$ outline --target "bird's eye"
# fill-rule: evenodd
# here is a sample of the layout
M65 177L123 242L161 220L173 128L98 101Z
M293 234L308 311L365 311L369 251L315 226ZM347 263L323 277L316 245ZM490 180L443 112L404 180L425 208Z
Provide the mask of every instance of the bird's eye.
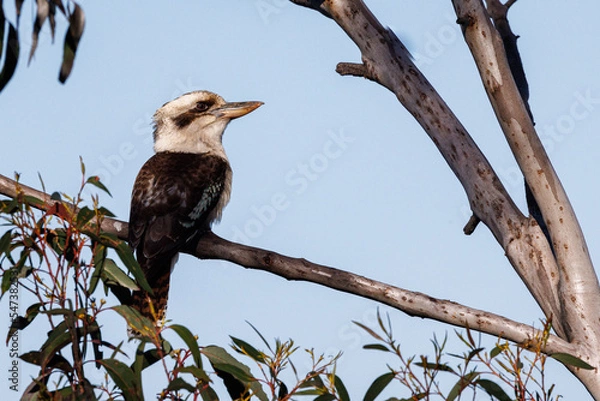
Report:
M209 109L210 105L209 103L204 101L199 101L201 102L197 102L195 109L196 111L203 112Z

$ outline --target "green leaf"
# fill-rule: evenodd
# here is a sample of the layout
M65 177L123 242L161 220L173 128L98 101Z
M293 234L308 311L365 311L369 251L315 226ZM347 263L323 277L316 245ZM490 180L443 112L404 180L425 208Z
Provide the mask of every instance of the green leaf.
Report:
M93 219L96 215L96 212L92 209L86 206L80 208L77 214L76 223L77 223L77 227L81 229L85 227L89 221Z
M2 213L13 214L14 214L21 209L20 204L17 198L14 198L8 201L2 201L0 204L2 207Z
M36 207L40 207L44 205L46 203L45 202L35 196L27 195L23 197L24 203Z
M92 340L92 346L94 354L94 358L96 361L103 358L103 352L100 347L101 345L106 344L102 341L102 337L100 327L98 324L97 320L93 319L89 315L85 314L85 319L87 327L87 331L89 335ZM96 364L99 369L99 366L96 362Z
M85 24L85 16L83 10L77 3L73 2L75 7L69 17L69 26L64 42L64 50L62 63L59 76L59 82L64 83L70 74L73 66L75 56L81 36L82 36Z
M145 341L141 341L136 351L136 356L133 362L130 367L137 375L141 377L141 372L145 369L159 361L164 357L170 355L173 349L170 343L162 338L161 345L162 350L155 347L144 352L145 346L149 343Z
M1 294L2 296L9 290L11 286L17 279L16 269L15 268L11 268L4 271L2 275L2 281L0 285L1 290Z
M28 307L26 311L25 317L19 316L12 322L7 336L6 343L8 345L10 337L18 330L21 330L27 327L35 318L38 314L39 310L42 306L42 303L37 303Z
M390 372L382 375L375 379L373 383L371 384L364 397L363 401L372 401L388 386L395 376L395 372Z
M200 351L199 346L195 337L188 328L184 326L175 324L168 327L176 332L183 341L184 341L191 352L195 363L197 367L202 368L202 364Z
M126 321L133 331L137 333L137 335L143 339L145 338L149 340L154 336L154 323L149 319L143 316L135 309L129 306L125 305L120 305L110 308L121 315Z
M480 353L482 351L486 349L482 347L481 348L477 348L470 351L466 359L468 361L469 361L474 357Z
M250 325L251 327L257 334L265 344L266 345L268 350L272 352L273 352L268 342L265 338L258 330L255 326L253 326L250 322L246 321L246 323Z
M595 369L595 368L579 358L574 356L567 353L555 353L550 355L554 359L555 359L564 364L570 365L576 367L587 370L591 370Z
M363 346L363 349L367 349L378 350L388 352L392 352L388 347L382 344L367 344Z
M178 377L169 383L166 389L168 391L178 391L184 389L192 393L195 391L195 387L188 383L186 381L179 377Z
M206 372L202 369L195 366L185 366L180 368L179 369L178 367L177 372L182 373L189 373L193 375L197 380L203 383L209 383L210 379Z
M143 400L142 387L137 375L125 364L115 359L99 360L99 364L103 366L122 393L126 401L136 401Z
M47 363L46 366L50 368L58 369L64 372L68 373L72 373L74 370L69 361L59 354L55 354ZM32 351L21 355L20 354L19 358L24 361L38 366L42 366L42 361L41 352L37 351Z
M340 400L343 401L350 401L350 398L347 390L341 379L336 375L334 377L334 385Z
M452 401L456 399L462 392L466 388L479 376L479 372L471 372L460 378L450 391L445 401Z
M100 189L105 192L112 197L111 193L110 192L107 188L100 180L99 176L91 176L86 180L86 184L90 184Z
M265 363L265 355L259 351L251 345L244 341L240 339L230 336L230 337L234 343L243 353L247 355L254 360L260 362Z
M10 250L10 248L12 237L12 230L8 230L0 239L0 254L2 254Z
M370 328L359 322L355 321L353 321L353 323L359 326L373 337L378 340L384 342L385 340L374 331Z
M480 379L475 382L475 384L481 387L486 393L495 398L499 401L510 401L512 400L497 383L490 380L484 379Z
M454 371L451 367L446 364L431 363L427 362L425 363L421 362L417 362L414 364L420 367L432 370L450 372L454 372Z
M97 209L99 213L103 216L110 217L116 217L116 215L114 214L108 209L104 207L100 207Z
M218 395L216 393L211 387L206 387L201 390L200 396L201 395L203 401L219 401Z
M330 394L322 394L314 399L313 401L332 401L336 399L334 395Z
M2 91L12 77L16 69L17 64L19 57L19 52L20 48L19 45L18 32L15 28L12 23L8 23L9 27L8 37L6 42L7 44L7 48L4 59L4 64L0 73L0 91ZM3 26L5 21L2 21Z
M503 346L495 346L490 352L490 358L492 359L494 358L502 352L503 352L504 348Z
M139 290L138 286L133 279L132 279L124 272L118 267L114 260L107 258L102 265L102 270L101 277L103 282L108 285L113 285L115 284L127 288L131 290Z
M142 289L152 294L152 290L148 283L142 270L134 256L129 246L123 241L119 241L119 243L114 248L122 262L123 262L129 271L134 277L136 281Z
M66 321L63 321L58 325L49 333L48 338L41 348L41 366L47 365L52 358L63 348L72 342L73 337L68 329ZM81 333L79 331L74 335L77 340L81 337ZM69 319L69 316L65 315L65 319Z
M202 353L209 359L214 368L229 373L236 379L244 383L248 384L253 394L258 397L262 401L267 401L269 400L266 394L260 385L253 376L249 368L235 359L222 348L214 345L205 347L202 349Z

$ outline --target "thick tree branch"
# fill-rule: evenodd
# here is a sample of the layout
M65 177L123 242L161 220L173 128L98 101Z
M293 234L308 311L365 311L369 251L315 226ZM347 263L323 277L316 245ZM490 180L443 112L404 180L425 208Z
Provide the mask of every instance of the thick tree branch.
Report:
M533 123L534 118L529 105L529 88L520 53L518 49L517 42L518 37L514 34L510 26L507 15L509 8L513 3L509 4L504 4L499 0L488 0L486 3L488 12L494 23L494 25L502 39L503 44L510 70L527 111ZM529 214L537 221L550 243L551 239L540 209L534 196L527 182L525 180L524 185Z
M313 263L305 259L289 257L270 251L231 242L210 232L205 235L190 249L185 252L202 259L219 259L229 261L247 268L266 271L290 280L308 281L344 292L375 300L400 310L412 316L432 319L453 325L472 329L514 342L534 349L542 335L541 331L529 325L523 324L492 313L472 308L447 300L437 299L424 294L396 287L342 270ZM45 202L34 206L40 209L52 213L58 209L57 202L52 200L49 195L4 177L0 175L0 193L13 198L23 195L35 196ZM577 354L577 347L551 334L542 348L542 352L550 355L558 352L562 353ZM106 232L114 234L125 240L127 236L127 223L106 217L102 227Z
M509 260L548 318L552 317L553 326L559 336L564 334L565 328L560 324L561 309L556 283L559 272L553 254L545 237L535 220L525 217L518 209L498 178L491 166L464 127L412 61L408 51L392 31L383 27L361 0L326 0L317 4L318 11L325 10L359 47L363 64L366 71L364 75L392 91L403 105L415 118L431 138L465 189L474 215L487 226L504 249ZM300 5L315 8L314 2L292 1Z
M502 129L540 209L549 231L559 268L558 292L563 309L560 316L565 328L568 340L585 342L587 347L596 354L600 346L600 309L600 286L591 261L583 234L565 191L549 159L535 130L528 110L521 98L518 88L511 74L502 39L491 22L489 16L480 0L454 0L454 5L458 19L470 22L463 26L463 33L479 70L484 86ZM600 361L600 357L596 355L596 363Z
M504 189L490 165L467 132L412 61L406 49L393 32L382 27L362 0L324 0L316 5L312 2L290 0L298 4L316 9L321 12L326 11L359 47L366 76L392 91L432 139L465 189L475 217L471 221L480 220L488 226L505 251L509 260L547 316L551 316L554 329L560 337L573 341L580 346L578 356L595 366L600 365L600 358L596 352L600 347L600 309L600 287L588 254L581 230L562 187L533 128L533 124L513 79L507 60L503 43L485 11L481 0L453 1L458 19L470 48L474 56L489 97L518 163L537 202L550 232L550 243L534 218L527 218L522 215ZM596 372L580 372L573 370L593 394L600 395L600 384ZM523 99L528 96L527 87L523 87ZM467 232L473 226L467 225Z

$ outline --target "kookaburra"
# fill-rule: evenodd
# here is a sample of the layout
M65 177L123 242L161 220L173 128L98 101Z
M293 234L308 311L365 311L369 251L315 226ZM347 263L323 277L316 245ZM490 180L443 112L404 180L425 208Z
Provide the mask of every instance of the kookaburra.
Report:
M129 242L152 290L152 294L142 291L135 291L132 295L132 306L154 321L162 320L166 309L171 271L180 251L209 230L213 222L220 220L223 209L229 201L231 191L232 171L222 144L223 133L230 120L243 116L258 108L262 103L257 101L229 103L216 94L206 91L195 91L183 95L163 105L154 115L154 149L156 153L142 167L136 179L132 193L129 228Z

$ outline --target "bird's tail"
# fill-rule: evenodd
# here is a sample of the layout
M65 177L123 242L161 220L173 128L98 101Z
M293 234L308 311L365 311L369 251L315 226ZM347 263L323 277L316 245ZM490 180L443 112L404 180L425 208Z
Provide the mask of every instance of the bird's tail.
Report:
M133 291L131 306L136 309L144 316L156 323L161 321L165 316L167 305L170 280L171 271L177 259L177 255L173 256L140 260L138 259L141 267L144 272L149 285L152 290L152 294L143 290Z

